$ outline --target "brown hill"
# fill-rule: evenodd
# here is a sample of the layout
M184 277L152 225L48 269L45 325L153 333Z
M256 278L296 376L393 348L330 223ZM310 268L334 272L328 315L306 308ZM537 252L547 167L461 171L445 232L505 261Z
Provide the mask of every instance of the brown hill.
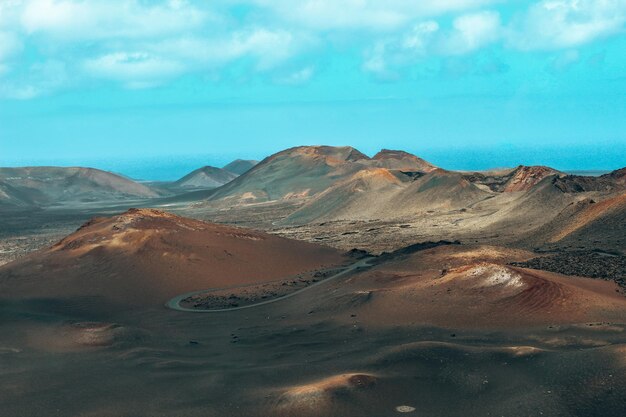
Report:
M516 192L494 192L491 197L479 202L473 206L477 213L489 214L467 218L463 222L466 227L492 231L493 233L510 236L515 242L519 242L523 236L535 235L537 229L550 222L560 211L579 198L579 196L560 192L552 183L553 177L548 176L526 191Z
M491 195L468 181L460 174L437 169L426 174L416 176L403 174L402 172L379 168L359 172L349 179L321 193L285 220L286 224L300 224L317 221L356 219L362 220L399 218L424 213L429 210L442 210L446 211L462 209Z
M228 170L210 166L206 166L195 170L174 182L174 185L179 188L188 189L210 189L219 187L235 179L238 175Z
M393 150L383 149L372 158L373 166L394 170L409 171L430 172L437 168L428 162L412 154L398 150Z
M336 250L321 246L277 237L260 232L202 222L151 209L132 209L119 216L94 219L52 247L33 254L0 268L0 292L4 298L92 299L129 305L159 306L173 296L189 291L267 281L343 262L343 258Z
M523 166L521 165L514 169L497 171L477 172L465 175L468 180L474 183L485 186L496 192L507 192L528 191L538 184L546 177L555 175L560 176L560 172L549 167L539 166Z
M346 281L342 287L330 292L333 297L319 301L318 311L340 315L348 311L370 326L413 324L435 325L451 328L508 328L551 324L622 320L626 311L626 299L616 291L619 287L614 283L595 279L571 277L548 272L507 266L502 261L528 258L533 254L503 248L479 246L449 245L421 251L383 263Z
M506 192L525 191L530 189L549 176L556 175L560 175L559 171L557 171L551 168L543 166L520 166L515 170L513 171L510 178L506 183L503 191Z
M559 241L572 234L582 229L590 228L595 229L598 227L593 224L604 218L615 215L621 212L622 214L626 213L626 193L622 195L604 200L596 203L591 199L584 200L574 207L579 209L570 216L562 212L560 217L564 217L567 219L561 223L561 227L556 231L550 239L551 242ZM621 222L615 222L611 227L619 227Z
M626 242L626 193L600 198L594 195L571 203L558 212L554 218L533 234L534 244L539 245L545 244L549 246L557 245L563 247L612 250L624 251L624 246Z
M332 187L351 180L358 172L381 168L407 172L429 172L436 168L420 158L402 151L383 150L371 158L351 147L313 146L301 146L280 152L265 159L235 180L209 194L198 195L197 198L205 198L211 201L223 200L227 203L254 203L286 199L298 199L316 196ZM364 174L370 176L376 174Z
M134 198L150 198L158 196L155 191L143 185L118 175L108 172L90 168L69 167L27 167L23 168L0 168L0 183L4 184L1 200L8 199L7 204L12 200L18 204L49 205L59 203L97 201L116 200ZM10 188L11 192L7 192Z
M626 190L626 167L610 173L598 176L568 175L549 167L539 166L520 166L511 170L477 172L464 175L469 181L487 187L493 191L502 192L528 191L543 181L546 177L552 177L553 186L564 193L605 192L613 192Z
M311 196L323 191L332 185L350 176L365 167L357 162L370 160L367 156L350 147L310 146L304 146L289 149L270 156L262 161L252 169L230 183L216 190L208 199L213 200L226 199L244 202L258 202Z

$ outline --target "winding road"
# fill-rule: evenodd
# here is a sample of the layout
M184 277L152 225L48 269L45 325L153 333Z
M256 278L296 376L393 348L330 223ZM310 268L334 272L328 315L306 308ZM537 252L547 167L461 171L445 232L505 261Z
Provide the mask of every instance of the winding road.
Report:
M199 313L213 313L228 312L257 307L281 301L285 299L289 298L318 286L346 275L360 268L367 268L371 266L368 262L375 257L367 257L347 267L339 273L308 286L283 296L253 304L243 306L221 309L197 309L182 307L179 305L183 300L189 297L214 291L236 288L241 288L246 286L219 288L214 288L186 293L177 296L169 300L165 305L166 307L177 311Z

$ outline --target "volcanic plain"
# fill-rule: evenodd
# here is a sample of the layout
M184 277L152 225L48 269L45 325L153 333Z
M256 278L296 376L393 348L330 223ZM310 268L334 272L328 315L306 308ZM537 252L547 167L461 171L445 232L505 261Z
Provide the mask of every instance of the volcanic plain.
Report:
M523 166L480 172L449 171L403 151L383 150L371 158L351 147L307 146L285 150L260 161L238 161L223 168L203 167L172 183L147 183L92 169L39 167L0 169L0 413L9 417L34 416L118 417L143 416L417 416L625 416L626 407L626 169L593 176L573 175L548 167Z

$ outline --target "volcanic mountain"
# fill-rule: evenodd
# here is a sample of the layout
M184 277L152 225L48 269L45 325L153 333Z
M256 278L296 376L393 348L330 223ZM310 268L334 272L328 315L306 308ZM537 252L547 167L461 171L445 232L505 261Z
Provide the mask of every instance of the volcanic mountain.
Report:
M468 181L460 174L436 169L428 173L415 176L382 168L377 168L358 172L347 180L336 185L321 193L286 219L285 223L303 224L313 221L319 221L356 219L361 220L398 218L417 215L435 209L448 211L461 209L488 197L490 193L482 190Z
M337 250L321 246L282 238L260 232L202 222L151 209L132 209L122 214L108 218L95 218L49 249L37 252L0 268L0 292L3 298L37 299L91 299L93 303L110 302L131 306L160 306L171 297L186 292L214 287L225 287L273 280L299 273L342 263L344 259Z
M549 245L558 244L562 246L566 246L582 248L586 246L591 246L597 248L624 248L626 241L626 192L601 199L594 195L570 203L556 214L552 220L531 235L536 245L544 243Z
M33 193L12 186L0 180L0 207L5 208L13 208L24 207L29 206L35 204Z
M560 174L559 172L551 168L543 166L520 166L511 173L510 179L506 183L503 191L507 192L526 191L533 187L547 177Z
M149 198L156 197L157 193L146 186L112 173L90 168L66 167L26 167L24 168L0 168L0 204L29 205L47 205L61 203L118 200L133 198Z
M253 168L253 167L259 163L259 161L253 160L249 160L237 159L228 164L221 169L223 169L237 175L241 175Z
M210 189L219 187L235 179L239 175L227 170L210 166L206 166L195 170L174 182L174 186L184 189Z
M528 191L548 176L560 176L565 175L560 172L549 167L539 166L525 166L521 165L514 169L498 171L477 172L466 176L469 181L485 186L496 192L509 192Z
M403 152L383 150L372 159L352 147L303 146L285 150L266 158L252 169L230 183L216 190L209 196L209 200L224 200L251 203L296 198L311 197L327 190L331 187L351 179L358 172L378 169L388 167L402 171L432 171L433 166L414 156Z
M228 198L240 201L257 202L308 196L316 194L360 170L364 169L364 165L357 163L361 161L368 161L369 157L350 147L304 146L289 149L270 156L262 161L252 169L228 184L215 191L209 199L214 200Z
M407 171L428 172L432 171L437 168L430 163L416 156L404 151L383 149L372 158L372 163L377 167L395 170Z

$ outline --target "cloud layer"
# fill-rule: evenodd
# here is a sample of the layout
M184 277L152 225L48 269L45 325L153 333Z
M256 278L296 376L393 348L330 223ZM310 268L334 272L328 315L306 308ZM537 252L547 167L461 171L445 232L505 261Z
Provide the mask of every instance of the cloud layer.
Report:
M552 69L565 70L580 58L575 48L606 38L624 35L626 27L626 0L552 0L517 2L512 6L496 0L302 0L217 0L213 2L176 0L149 1L71 0L1 0L0 5L0 97L25 99L72 86L96 81L117 83L125 88L147 88L162 85L187 74L219 76L234 66L254 75L279 83L293 85L309 82L320 69L320 58L357 51L363 72L388 80L398 78L403 70L430 58L448 60L471 56L489 48L499 48L521 54L554 52Z

